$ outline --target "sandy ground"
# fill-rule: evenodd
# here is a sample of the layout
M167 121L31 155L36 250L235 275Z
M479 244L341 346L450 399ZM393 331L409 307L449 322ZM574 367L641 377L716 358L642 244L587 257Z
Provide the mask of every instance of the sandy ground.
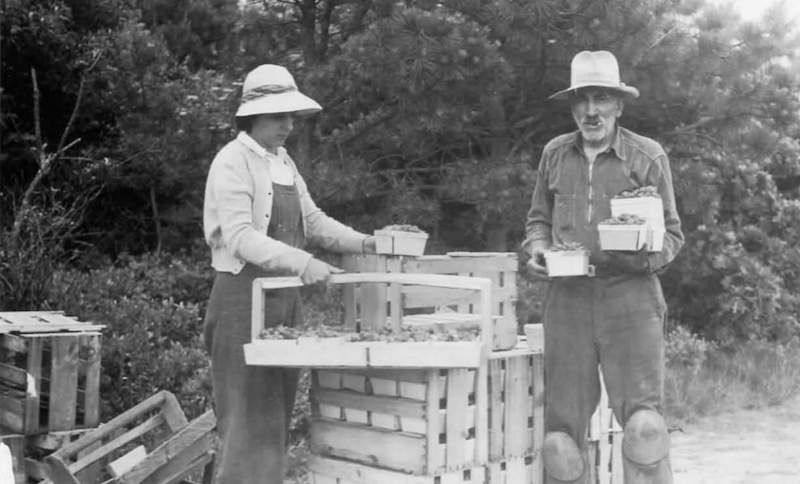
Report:
M706 418L696 424L683 427L683 432L672 433L672 459L675 484L800 484L800 398L796 398L779 406L765 409L743 410Z

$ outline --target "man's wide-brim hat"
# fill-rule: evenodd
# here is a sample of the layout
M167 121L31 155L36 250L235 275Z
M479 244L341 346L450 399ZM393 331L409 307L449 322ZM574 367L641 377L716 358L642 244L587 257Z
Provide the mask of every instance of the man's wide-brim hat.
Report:
M600 87L618 91L629 97L635 98L639 97L639 91L634 87L625 85L620 79L619 68L616 57L608 51L582 51L573 58L571 65L571 74L570 87L551 95L550 99L567 99L570 93L585 87Z
M251 71L244 80L241 102L235 116L240 117L264 114L289 113L304 115L316 113L322 110L321 106L314 100L299 92L294 79L287 69L281 66L269 64L264 64Z

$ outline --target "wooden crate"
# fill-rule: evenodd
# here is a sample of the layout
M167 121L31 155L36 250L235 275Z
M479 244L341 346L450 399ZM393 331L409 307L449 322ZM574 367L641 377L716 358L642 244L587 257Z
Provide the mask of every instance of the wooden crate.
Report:
M68 431L53 432L46 434L31 435L0 433L0 439L8 445L11 451L15 478L14 484L26 484L30 482L40 482L49 478L42 460L45 456L75 440L92 429L81 429Z
M99 423L100 349L100 333L96 330L103 326L80 322L57 313L35 312L19 313L0 313L0 421L0 425L9 433L30 435L94 427ZM42 332L48 329L55 332Z
M312 413L309 442L312 453L319 456L345 459L373 467L418 475L436 475L461 469L472 469L479 465L536 455L541 448L543 437L543 394L542 355L531 351L524 344L512 351L494 352L479 369L381 370L313 370L311 391ZM537 461L532 467L542 470Z
M45 457L46 472L53 484L74 484L113 483L120 484L177 483L192 473L204 471L204 482L210 481L213 464L216 435L216 420L212 410L189 422L172 393L162 390L116 417Z
M344 255L342 265L348 272L377 272L423 274L442 274L486 278L492 281L491 313L494 317L494 326L492 350L503 350L515 347L518 329L516 313L518 257L515 253L452 252L445 255L435 255L415 257L377 255ZM403 288L403 307L411 313L449 311L460 313L480 313L480 303L476 295L444 288L433 290L429 287L408 285ZM373 313L375 318L385 317L384 307L389 298L386 285L374 285L365 289L371 292L370 299L374 302L364 310Z
M601 377L601 401L592 417L588 431L588 444L590 464L590 470L592 474L591 482L597 484L623 484L624 480L623 476L622 449L623 430L614 416L610 406L607 392Z
M363 273L359 274L335 274L330 278L331 283L354 286L365 284L383 284L389 287L391 306L382 305L384 314L377 319L372 319L373 313L364 309L375 300L368 290L344 292L344 326L354 332L378 331L388 325L396 331L403 327L405 317L401 301L402 288L406 285L426 286L479 293L479 300L485 301L484 309L471 323L480 327L480 338L472 341L427 341L421 342L347 341L343 338L324 338L306 337L284 340L260 338L264 325L264 291L303 285L298 277L264 278L256 279L253 284L252 339L244 348L246 362L250 365L293 367L322 367L407 368L477 368L489 353L487 342L492 340L492 318L490 313L491 281L484 278L431 274ZM441 324L447 324L454 314L443 314Z
M348 461L311 455L308 460L308 473L311 484L542 484L542 473L536 470L541 468L535 455L495 462L452 471L445 471L439 474L426 476L412 475L378 468Z

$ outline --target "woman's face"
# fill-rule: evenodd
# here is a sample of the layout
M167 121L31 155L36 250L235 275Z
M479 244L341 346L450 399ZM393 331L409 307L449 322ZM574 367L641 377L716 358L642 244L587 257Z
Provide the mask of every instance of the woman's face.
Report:
M293 129L293 115L290 113L276 113L274 114L263 114L255 116L253 120L251 129L250 136L269 152L276 153L279 147L283 146L287 138L291 133Z

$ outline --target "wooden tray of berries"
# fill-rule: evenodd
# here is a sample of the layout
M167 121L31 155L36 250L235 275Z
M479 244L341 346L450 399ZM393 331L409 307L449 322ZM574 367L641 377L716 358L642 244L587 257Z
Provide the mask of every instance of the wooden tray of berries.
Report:
M389 301L389 315L385 321L371 327L363 324L360 331L325 325L314 329L264 328L264 292L272 290L303 285L298 277L260 278L253 282L253 310L251 342L243 346L247 365L291 367L353 368L476 368L488 355L492 340L491 279L485 278L430 274L384 273L332 274L330 282L334 284L385 284ZM454 318L452 313L442 313L443 325L436 325L436 315L428 315L429 325L404 324L402 301L402 285L440 287L479 292L481 303L478 324L474 324L476 315L471 315L470 323L460 327L449 324ZM365 301L345 301L345 304L363 305ZM367 296L371 291L356 291Z

